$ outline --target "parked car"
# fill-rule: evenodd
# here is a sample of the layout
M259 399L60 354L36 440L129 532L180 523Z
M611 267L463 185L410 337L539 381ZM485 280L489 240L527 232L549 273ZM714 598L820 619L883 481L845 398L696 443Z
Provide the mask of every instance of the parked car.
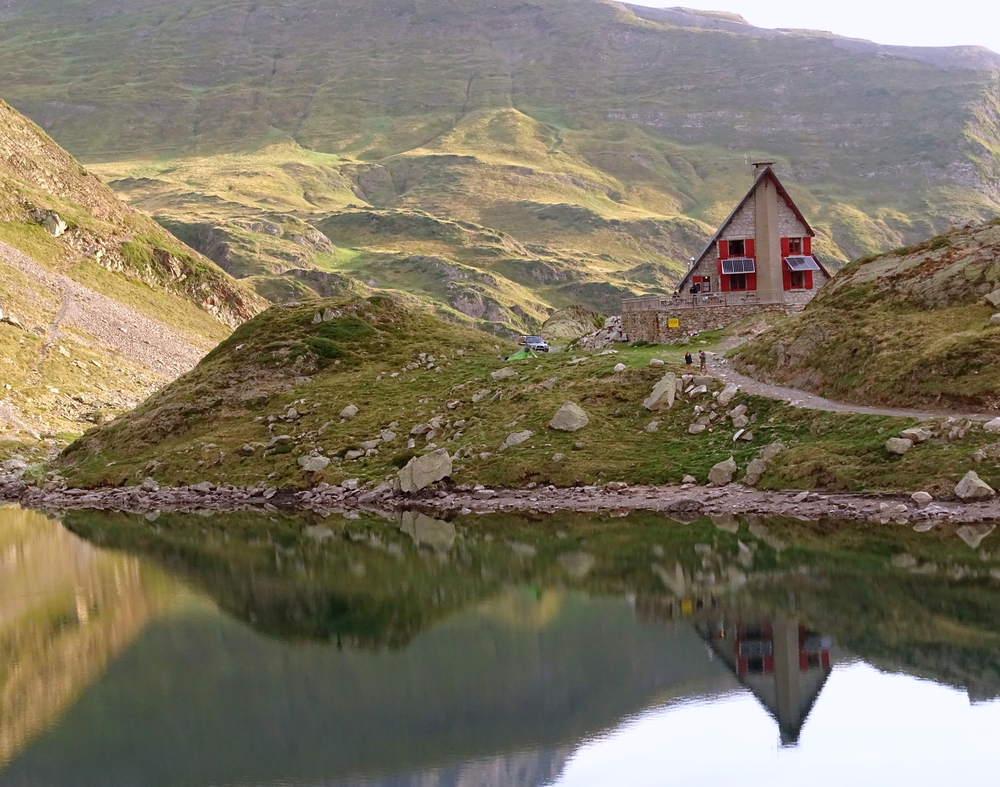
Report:
M546 341L540 336L533 335L522 337L520 344L535 352L549 352L550 348Z

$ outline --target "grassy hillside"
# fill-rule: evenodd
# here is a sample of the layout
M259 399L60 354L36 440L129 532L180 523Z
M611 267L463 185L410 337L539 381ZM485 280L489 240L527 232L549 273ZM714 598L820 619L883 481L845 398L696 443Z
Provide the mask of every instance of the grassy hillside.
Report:
M132 208L31 122L0 101L0 317L0 350L3 387L0 391L0 438L12 433L25 440L45 433L82 431L80 424L128 409L162 384L190 368L201 355L262 307L264 302L199 253L184 245L151 219Z
M455 458L454 482L507 486L550 483L562 486L618 480L636 483L676 483L689 473L704 482L712 465L733 455L742 469L765 445L781 440L788 447L763 480L763 486L864 490L927 490L948 495L970 466L974 450L995 450L993 435L973 428L960 439L927 442L900 459L885 453L884 442L915 422L910 419L802 411L773 400L740 394L730 405L747 404L753 439L739 441L725 418L694 436L687 429L712 402L707 395L683 397L669 410L651 414L641 404L666 370L648 365L652 356L668 361L666 368L683 371L682 347L634 347L608 355L556 353L507 363L500 360L516 347L477 331L452 325L402 302L378 296L367 299L292 304L273 308L242 326L192 370L126 415L95 428L65 450L55 464L72 486L139 484L148 476L171 485L208 481L245 486L302 488L354 478L370 484L393 478L412 456L442 446ZM591 421L577 432L553 431L547 424L566 401L579 404ZM330 462L319 472L306 472L299 461L307 456L325 456ZM505 447L511 434L533 432L526 441ZM1000 482L997 468L980 468L989 483ZM340 418L341 410L352 404L358 408L356 416Z
M10 0L0 8L0 46L7 96L138 206L184 235L234 275L251 277L259 292L278 300L353 285L406 286L454 316L463 314L503 332L536 329L546 311L576 302L603 311L625 293L666 290L751 181L744 157L773 160L820 236L818 248L832 264L943 232L952 218L989 218L999 205L998 55L976 48L906 49L799 31L754 29L735 16L648 9L601 0L474 1L334 0L318 6L299 0L236 6L217 0L97 0L87 3ZM430 216L460 229L428 250L425 236L392 231L388 219L422 223ZM434 268L395 281L383 271L415 255L436 257ZM483 274L472 295L442 291L442 279L472 276L471 268ZM349 225L360 216L376 216L379 228L362 235ZM302 236L301 221L322 227L329 244Z
M806 309L738 349L733 364L752 375L860 403L937 404L969 409L994 410L1000 407L1000 324L991 324L991 317L1000 311L1000 219L955 231L881 255L869 255L852 262L824 287Z

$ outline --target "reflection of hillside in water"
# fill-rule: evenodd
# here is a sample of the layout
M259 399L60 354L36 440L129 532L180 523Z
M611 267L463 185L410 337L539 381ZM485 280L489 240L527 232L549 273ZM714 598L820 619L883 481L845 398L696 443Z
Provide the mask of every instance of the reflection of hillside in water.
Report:
M788 521L699 520L684 526L653 514L634 514L624 519L581 514L532 519L492 516L448 523L414 515L392 520L372 515L349 519L246 514L144 518L75 513L65 524L95 542L167 568L208 594L241 623L209 614L173 617L153 623L78 700L57 727L30 746L0 776L0 783L144 784L144 774L160 773L167 782L194 784L310 780L333 784L421 785L426 784L539 785L551 781L575 744L651 706L692 696L711 697L744 685L776 719L784 743L794 743L837 657L836 645L892 669L903 669L969 689L971 696L997 694L997 589L989 574L996 562L989 554L972 552L953 532L927 533ZM91 752L83 773L74 753Z
M45 517L12 507L0 507L0 769L32 738L53 721L131 640L142 629L157 605L143 578L139 558L103 553Z

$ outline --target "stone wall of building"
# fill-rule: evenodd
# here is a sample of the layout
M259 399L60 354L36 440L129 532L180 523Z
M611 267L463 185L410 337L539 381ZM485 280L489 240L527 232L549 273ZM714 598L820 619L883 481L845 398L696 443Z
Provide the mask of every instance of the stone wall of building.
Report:
M779 196L778 203L778 228L780 237L804 237L807 233L804 225L800 221L786 201Z
M754 238L756 234L756 202L752 196L737 212L719 238L725 240ZM718 246L714 250L715 256L718 257Z
M772 311L784 312L784 306L780 304L751 304L735 306L712 306L684 309L670 309L624 312L622 316L623 329L631 341L645 341L657 344L671 342L689 333L717 329L757 313ZM669 327L670 319L677 319L679 324L674 328Z

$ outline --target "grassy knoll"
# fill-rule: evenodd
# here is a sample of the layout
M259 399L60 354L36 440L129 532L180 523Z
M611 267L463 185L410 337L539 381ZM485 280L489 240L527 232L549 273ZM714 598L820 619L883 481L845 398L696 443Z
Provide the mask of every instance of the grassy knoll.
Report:
M961 439L926 442L903 457L892 457L884 451L884 441L914 423L907 419L798 410L777 401L740 394L730 406L744 403L755 417L752 442L733 440L735 429L719 424L695 436L686 431L698 416L694 407L711 404L709 396L680 399L672 409L651 415L641 403L667 368L682 372L681 348L624 348L610 355L555 353L507 364L500 359L516 347L472 330L449 324L412 306L381 296L365 300L316 302L275 307L242 327L190 372L127 415L93 429L66 450L57 463L71 483L84 485L135 484L150 476L170 485L211 479L215 483L301 487L353 478L379 482L433 443L457 458L453 481L517 487L532 482L565 485L616 480L657 484L677 482L688 473L705 482L710 466L732 455L744 467L763 446L779 440L789 446L762 481L764 487L905 492L919 486L938 493L949 492L971 465L970 456L976 449L993 450L991 436L975 427ZM555 432L546 424L565 401L577 402L589 415L591 424L576 433ZM332 462L320 474L304 474L296 460L309 453L324 453ZM508 435L527 430L535 433L527 442L501 450ZM413 448L406 447L412 427L429 423L434 435L415 435ZM350 403L360 408L354 419L341 419L338 413ZM995 467L978 468L990 483L1000 482ZM651 355L667 361L665 369L648 366ZM356 460L351 452L375 447L376 452ZM493 372L514 369L518 376L496 379ZM656 431L645 431L652 419L659 422ZM388 431L388 442L371 443Z
M953 231L912 246L855 260L821 291L805 310L738 349L734 356L735 365L750 373L841 399L867 403L948 405L959 408L988 410L1000 407L1000 326L989 323L1000 308L988 299L1000 291L1000 219L986 224Z

